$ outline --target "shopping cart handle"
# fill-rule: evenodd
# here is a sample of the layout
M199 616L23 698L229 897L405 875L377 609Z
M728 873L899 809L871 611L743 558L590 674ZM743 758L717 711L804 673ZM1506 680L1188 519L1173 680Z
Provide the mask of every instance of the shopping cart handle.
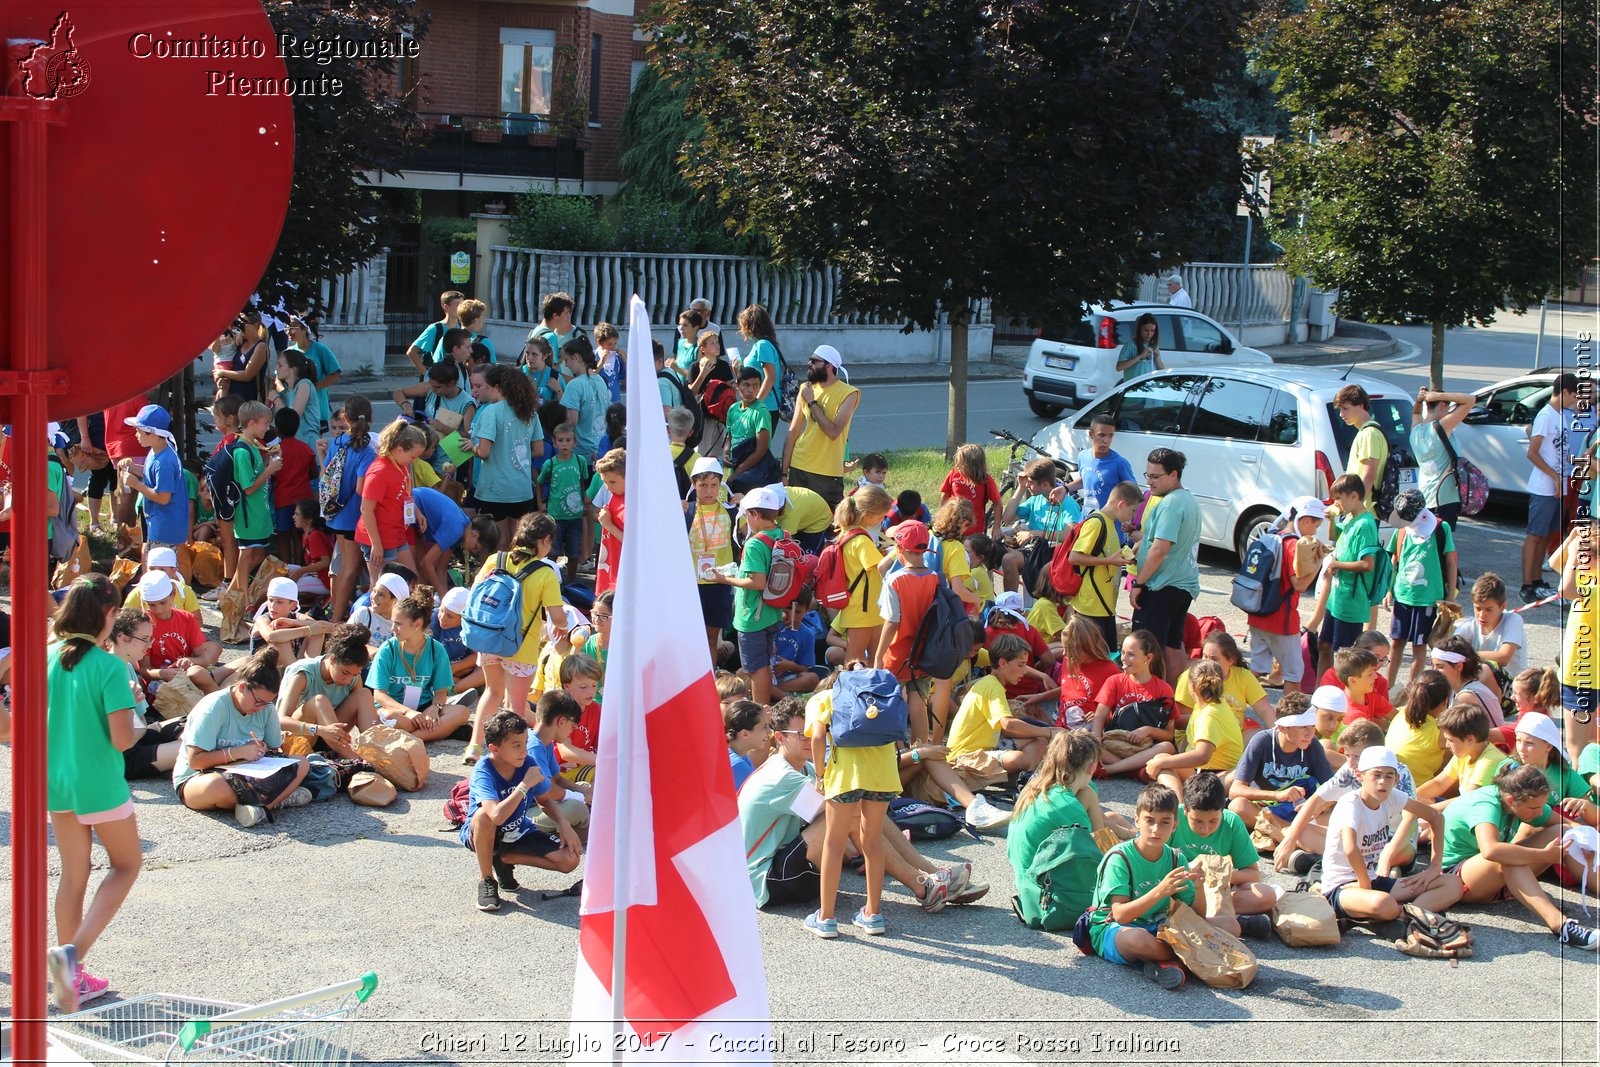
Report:
M336 997L354 993L358 1003L364 1004L377 988L378 978L375 972L369 971L361 977L264 1004L240 1009L211 1017L190 1020L179 1030L178 1041L185 1053L192 1051L195 1044L210 1034L216 1025L259 1020Z

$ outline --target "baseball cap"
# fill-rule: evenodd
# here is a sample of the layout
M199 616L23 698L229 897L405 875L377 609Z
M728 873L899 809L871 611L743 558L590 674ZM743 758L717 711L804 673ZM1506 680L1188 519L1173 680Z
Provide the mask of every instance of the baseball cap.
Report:
M910 520L896 527L893 535L895 543L901 548L908 551L924 551L928 548L930 541L930 532L927 525L917 520Z
M124 423L137 429L163 437L170 442L175 441L170 431L171 415L164 409L152 403L142 407L137 415L125 418Z
M385 589L398 599L403 599L409 596L410 588L407 582L399 574L387 573L379 576L376 585Z
M811 358L819 359L842 371L843 367L842 356L838 349L830 345L824 344L816 347L813 352Z
M1026 621L1026 614L1023 607L1022 594L1016 591L1005 591L996 597L993 604L993 610L1011 615L1019 620Z
M445 593L441 601L441 608L456 614L462 613L466 608L470 598L470 591L465 586L458 586L452 588Z
M151 569L171 567L177 567L178 563L175 550L168 546L159 546L150 549L148 554L147 565Z
M1341 687L1334 685L1324 685L1317 688L1312 695L1311 704L1314 709L1323 709L1337 712L1343 714L1348 710L1348 699L1346 693Z
M1296 516L1305 517L1312 517L1319 520L1326 520L1327 512L1325 501L1313 496L1302 496L1291 501L1290 508Z
M1543 713L1530 711L1522 714L1516 722L1514 733L1519 734L1527 734L1547 743L1566 760L1568 756L1563 746L1560 729L1551 717Z
M138 585L138 589L142 601L147 604L165 599L173 594L174 588L171 578L165 572L151 570L141 576Z
M1398 771L1399 767L1399 762L1394 752L1384 746L1374 745L1368 747L1361 752L1358 763L1358 772L1365 772L1369 770L1380 768L1386 768Z
M271 599L279 599L292 600L298 603L299 592L296 580L283 576L279 576L272 579L269 584L267 596Z
M704 474L715 474L721 477L725 473L722 465L715 457L703 456L696 460L691 469L690 475L691 480Z
M1281 728L1314 727L1317 720L1315 710L1308 710L1300 713L1277 718L1274 725Z
M1420 491L1408 488L1397 495L1391 516L1391 525L1397 526L1408 525L1427 507Z
M742 514L753 508L759 508L775 511L781 510L784 505L784 497L774 486L760 486L746 493L739 504L739 513Z

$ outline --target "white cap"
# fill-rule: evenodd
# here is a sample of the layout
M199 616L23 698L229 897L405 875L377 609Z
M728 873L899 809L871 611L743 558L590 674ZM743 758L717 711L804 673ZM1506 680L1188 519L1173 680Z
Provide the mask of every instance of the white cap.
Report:
M1315 727L1317 720L1315 710L1309 709L1298 714L1283 716L1276 719L1275 726L1282 728Z
M295 580L281 575L272 579L268 588L268 599L281 599L295 601L298 605L299 593L298 586Z
M171 567L175 569L178 565L176 553L172 547L166 546L159 546L150 549L147 561L147 566L152 569Z
M1314 496L1302 496L1291 501L1290 508L1297 517L1311 517L1320 521L1326 519L1327 509L1324 501Z
M47 425L47 435L49 443L52 447L64 448L69 444L69 440L60 423L52 420Z
M739 514L744 513L752 508L761 508L779 512L784 505L784 500L781 494L771 486L762 486L754 489L745 494L739 506Z
M724 467L715 457L703 456L696 460L691 469L690 475L691 480L704 474L715 474L721 478L724 474Z
M842 356L838 349L830 345L824 344L816 347L811 358L820 359L842 372L843 368Z
M173 594L174 586L171 577L164 572L152 570L142 575L138 584L138 589L142 601L147 604L165 599Z
M410 588L408 584L400 575L392 573L380 574L377 580L376 585L385 589L397 599L404 599L409 596Z
M1516 721L1514 733L1530 735L1548 744L1565 759L1568 759L1562 740L1560 729L1551 717L1543 713L1531 711L1522 714Z
M462 613L466 608L470 598L470 590L462 585L450 589L445 593L441 601L441 608L456 614Z
M1366 748L1360 754L1357 770L1363 773L1373 769L1386 768L1398 771L1399 767L1399 762L1394 752L1384 746L1374 745Z
M993 611L1011 615L1019 620L1026 621L1026 614L1023 608L1022 596L1020 592L1014 591L1005 591L996 596L993 605Z
M1337 712L1342 714L1348 711L1348 699L1346 693L1340 686L1332 685L1324 685L1318 687L1311 696L1311 704L1314 709L1321 709Z

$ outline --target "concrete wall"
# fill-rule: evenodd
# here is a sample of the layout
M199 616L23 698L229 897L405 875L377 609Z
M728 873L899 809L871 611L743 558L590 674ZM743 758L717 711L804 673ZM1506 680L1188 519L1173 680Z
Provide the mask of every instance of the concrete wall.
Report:
M354 326L324 325L321 331L321 339L334 353L344 371L352 373L366 367L376 373L383 373L385 362L386 332L382 323L375 325L358 325Z

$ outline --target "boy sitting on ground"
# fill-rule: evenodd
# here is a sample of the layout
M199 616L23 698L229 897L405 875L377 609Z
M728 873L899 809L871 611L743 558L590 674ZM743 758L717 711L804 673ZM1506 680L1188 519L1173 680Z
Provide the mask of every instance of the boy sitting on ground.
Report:
M1276 904L1277 894L1262 881L1259 865L1259 854L1250 838L1250 830L1234 812L1227 810L1227 788L1215 772L1203 770L1191 775L1183 784L1183 799L1170 843L1186 860L1205 855L1231 857L1234 868L1231 879L1233 908L1238 917L1236 931L1225 921L1211 920L1214 924L1244 936L1263 939L1271 927L1265 916Z
M582 854L582 844L555 802L548 799L552 786L529 751L529 730L522 718L509 711L498 711L484 728L489 756L478 761L471 772L467 814L459 835L462 844L476 854L480 879L477 894L477 909L487 912L500 908L499 888L518 889L513 866L524 865L565 873L575 869ZM532 796L559 829L555 834L537 829L528 814L528 800Z
M1245 748L1230 786L1230 809L1250 826L1255 828L1260 813L1265 812L1277 838L1290 823L1295 811L1314 790L1333 775L1321 745L1315 741L1316 714L1309 709L1286 715L1282 714L1282 707L1293 694L1285 694L1273 729L1260 731Z
M1317 716L1316 735L1331 766L1336 769L1343 765L1345 759L1338 746L1339 738L1345 727L1344 717L1350 706L1346 691L1337 686L1324 685L1317 688L1311 696L1311 705Z
M1343 762L1330 779L1322 784L1296 813L1276 852L1275 869L1305 876L1318 863L1326 842L1327 814L1338 800L1361 787L1357 769L1361 753L1370 747L1384 745L1384 731L1374 720L1364 719L1347 726L1340 735L1339 744ZM1401 764L1395 791L1416 797L1417 788L1408 769ZM1408 865L1415 857L1415 842L1411 840L1397 849L1394 858L1396 867Z

